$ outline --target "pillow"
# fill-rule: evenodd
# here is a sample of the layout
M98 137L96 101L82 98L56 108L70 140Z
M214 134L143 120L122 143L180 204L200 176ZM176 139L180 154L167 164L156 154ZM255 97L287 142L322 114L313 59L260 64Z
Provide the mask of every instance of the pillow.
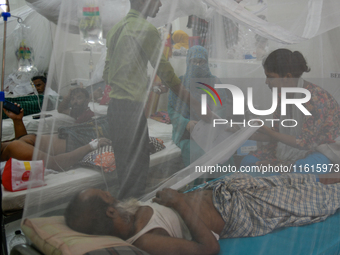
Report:
M162 140L158 138L153 137L149 137L149 147L150 155L154 154L155 153L164 149L165 147L163 140Z
M25 234L40 251L47 255L57 255L61 254L66 255L98 254L139 254L146 255L148 254L131 245L119 238L111 236L98 236L82 234L73 230L66 226L63 215L43 218L25 219L22 224L21 227ZM107 251L107 253L96 253L95 250L100 250ZM117 251L117 253L110 253L110 250ZM137 251L136 253L132 252Z
M107 146L102 147L95 150L87 154L79 163L79 165L86 166L88 166L96 168L100 171L102 167L105 173L112 172L116 169L114 153L113 154L113 149L111 145L107 145Z
M103 171L106 173L113 172L116 168L115 159L114 155L113 148L111 145L109 145L102 147L95 150L87 154L79 163L79 165L84 166L88 166L97 168L100 171L103 167ZM155 153L165 148L164 142L160 139L153 137L149 137L149 147L150 155Z

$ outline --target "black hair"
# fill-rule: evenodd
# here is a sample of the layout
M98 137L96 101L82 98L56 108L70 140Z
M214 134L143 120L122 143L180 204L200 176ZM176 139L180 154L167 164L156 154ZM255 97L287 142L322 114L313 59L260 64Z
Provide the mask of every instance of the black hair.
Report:
M131 8L135 8L138 7L139 1L135 0L130 0Z
M111 226L114 227L111 219L107 217L106 212L109 204L104 201L100 196L96 195L90 197L85 199L81 199L81 192L80 192L74 196L68 205L64 213L65 221L68 227L76 231L87 234L94 235L109 235Z
M46 84L47 80L45 76L35 76L31 79L32 81L37 80L39 79Z
M263 61L263 65L264 69L268 72L276 73L280 75L280 77L284 77L289 73L295 78L301 77L304 72L309 72L310 70L304 57L300 52L296 51L293 52L287 49L277 49L269 54Z
M76 94L79 93L79 92L84 94L87 99L91 98L90 97L89 93L86 89L82 88L76 88L72 90L70 96L71 94L71 96Z

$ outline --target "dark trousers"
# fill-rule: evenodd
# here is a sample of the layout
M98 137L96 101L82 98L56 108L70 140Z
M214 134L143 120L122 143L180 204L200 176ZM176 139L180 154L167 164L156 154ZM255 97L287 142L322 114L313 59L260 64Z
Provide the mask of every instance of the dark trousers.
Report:
M142 103L126 100L111 99L109 103L108 111L107 115L110 128L111 128L110 137L114 151L116 164L116 169L118 176L120 187L118 199L133 197L137 198L144 194L145 190L149 167L150 158L149 149L149 138L147 120L144 114L144 104Z

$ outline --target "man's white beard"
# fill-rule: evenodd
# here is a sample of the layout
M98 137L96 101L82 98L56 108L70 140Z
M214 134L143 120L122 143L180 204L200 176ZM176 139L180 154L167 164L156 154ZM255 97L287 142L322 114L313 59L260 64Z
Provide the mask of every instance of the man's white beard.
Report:
M119 213L127 222L128 224L130 221L132 216L134 216L139 208L140 208L140 204L138 200L134 198L132 198L127 200L121 201L119 201L115 206Z

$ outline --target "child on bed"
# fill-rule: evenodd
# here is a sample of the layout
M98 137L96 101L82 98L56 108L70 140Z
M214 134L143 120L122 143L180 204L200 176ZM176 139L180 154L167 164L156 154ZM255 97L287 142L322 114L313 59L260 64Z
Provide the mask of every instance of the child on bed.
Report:
M45 166L50 169L61 171L67 169L82 159L88 153L100 147L111 144L111 141L105 138L96 139L87 144L69 152L66 151L66 139L60 139L57 134L55 135L42 135L41 137L37 155L35 159L40 160L44 160ZM22 120L24 113L23 108L18 116L12 112L3 109L6 115L13 120L15 133L15 140L1 143L1 152L0 161L6 161L12 158L30 161L32 160L37 138L36 134L28 134Z

